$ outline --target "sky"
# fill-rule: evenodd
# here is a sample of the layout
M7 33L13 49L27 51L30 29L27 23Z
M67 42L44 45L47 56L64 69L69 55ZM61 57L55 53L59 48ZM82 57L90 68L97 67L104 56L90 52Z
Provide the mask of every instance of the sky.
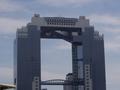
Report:
M13 83L13 61L14 57L13 52L13 42L15 38L16 30L16 29L26 25L29 21L30 23L31 17L36 13L41 15L39 16L53 16L72 17L77 18L80 16L86 16L86 18L90 19L90 22L93 27L94 24L95 30L96 30L104 34L105 50L106 73L106 80L107 90L118 90L120 89L119 84L120 86L120 69L119 71L120 65L120 10L119 12L120 4L120 0L0 0L0 83ZM71 71L71 61L72 63L71 56L71 44L62 40L42 40L42 80L51 79L56 77L57 78L62 78L64 79L66 74ZM60 90L62 89L57 89Z

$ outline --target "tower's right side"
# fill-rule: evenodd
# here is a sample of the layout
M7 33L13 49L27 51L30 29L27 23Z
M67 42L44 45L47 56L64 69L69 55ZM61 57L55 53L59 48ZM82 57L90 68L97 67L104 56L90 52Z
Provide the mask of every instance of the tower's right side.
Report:
M104 40L103 35L100 35L99 32L93 30L95 29L93 27L89 27L84 29L86 30L83 33L82 38L83 50L83 54L84 70L84 78L85 88L83 89L88 90L106 90L106 85L105 70L105 57L104 53L105 55L104 50Z

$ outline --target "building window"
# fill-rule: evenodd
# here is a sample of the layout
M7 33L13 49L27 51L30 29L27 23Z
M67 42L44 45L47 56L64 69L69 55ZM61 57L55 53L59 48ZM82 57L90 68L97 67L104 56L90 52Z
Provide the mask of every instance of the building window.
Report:
M38 88L34 89L37 90L38 90Z
M37 83L38 83L38 81L34 81Z
M90 90L88 87L87 90Z
M36 86L37 87L38 87L37 83Z

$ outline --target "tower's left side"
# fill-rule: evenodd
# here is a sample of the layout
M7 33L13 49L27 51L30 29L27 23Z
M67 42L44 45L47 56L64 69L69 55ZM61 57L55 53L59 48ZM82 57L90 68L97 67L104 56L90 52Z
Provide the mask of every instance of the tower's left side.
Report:
M37 29L37 26L31 25L26 26L28 27L24 27L22 28L17 30L17 32L15 42L15 48L14 52L15 57L14 64L14 82L16 85L16 90L41 90L40 81L41 83L41 69L40 65L41 67L40 52L40 30Z

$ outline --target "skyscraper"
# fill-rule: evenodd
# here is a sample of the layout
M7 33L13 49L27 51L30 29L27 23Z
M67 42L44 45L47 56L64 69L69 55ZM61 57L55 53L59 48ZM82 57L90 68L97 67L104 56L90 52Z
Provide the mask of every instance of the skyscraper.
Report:
M35 14L30 23L26 24L28 25L17 30L17 32L15 42L15 60L14 67L15 65L14 76L14 80L17 87L17 90L41 90L41 70L40 41L41 38L48 38L63 39L68 42L72 43L72 78L73 82L80 82L79 84L73 85L71 90L106 90L105 77L105 70L104 49L104 42L103 35L100 35L99 32L95 31L93 26L90 26L89 22L90 21L83 16L80 16L77 20L77 18L54 17L41 17L37 14Z

